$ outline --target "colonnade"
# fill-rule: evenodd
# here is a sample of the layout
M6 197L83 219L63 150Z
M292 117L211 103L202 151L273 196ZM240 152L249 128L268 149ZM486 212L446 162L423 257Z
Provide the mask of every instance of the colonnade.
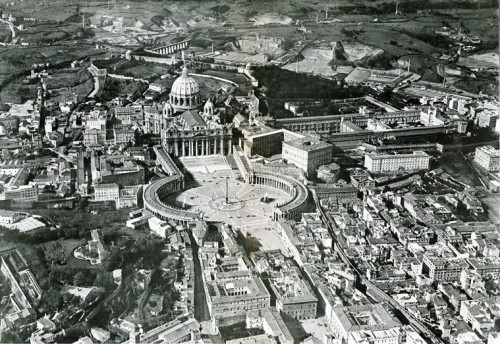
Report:
M298 182L291 180L287 180L286 177L276 176L269 174L258 174L252 173L249 179L250 184L256 184L274 188L286 192L291 198L282 204L277 204L273 214L274 220L287 219L299 220L307 204L308 192L306 187Z
M274 188L285 192L290 195L292 195L294 191L294 186L289 183L285 181L276 179L275 178L271 178L268 176L259 176L257 175L253 177L252 185L253 184L263 185L265 186Z
M155 182L147 187L144 193L144 207L146 209L157 217L163 220L174 220L180 223L185 224L198 218L199 214L172 206L162 201L168 194L178 191L184 188L184 180L180 175L167 177Z
M210 138L176 138L167 140L166 144L166 148L169 153L178 156L200 156L216 154L226 155L231 153L232 146L231 139L222 137Z

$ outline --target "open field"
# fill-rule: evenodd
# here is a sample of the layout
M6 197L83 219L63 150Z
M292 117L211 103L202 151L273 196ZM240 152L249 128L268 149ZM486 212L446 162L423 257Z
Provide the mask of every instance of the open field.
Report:
M309 70L318 74L332 75L330 64L360 64L368 67L383 68L393 68L397 60L410 61L411 70L421 75L423 80L441 82L435 71L438 57L449 50L448 40L433 33L442 26L459 27L479 37L490 52L498 43L498 14L490 8L496 6L493 1L485 1L473 6L457 2L444 3L431 0L424 5L415 0L400 4L401 15L394 15L393 5L381 0L370 2L341 0L330 6L328 17L323 2L303 3L297 0L288 2L263 0L252 3L242 0L222 5L215 1L158 2L154 1L125 1L106 4L100 1L77 1L70 4L60 0L48 3L29 0L10 6L8 0L1 0L0 9L19 18L32 17L38 21L24 23L25 29L18 32L18 38L21 42L36 44L36 47L0 47L0 82L13 73L25 71L34 63L68 61L107 51L94 50L95 42L104 42L109 53L134 49L142 44L142 37L147 36L153 41L153 45L192 38L192 45L197 52L207 51L213 43L215 49L222 51L236 49L234 43L249 33L279 39L281 49L287 49L299 40L320 41L327 45L339 41L348 46L370 46L374 51L356 61L330 61L329 52L321 60L317 67ZM163 73L164 67L156 66L151 68L129 67L126 71L135 77L150 78ZM305 63L314 63L308 55L317 55L318 50L309 48L304 51ZM264 42L261 51L275 51L274 40ZM475 88L491 79L481 79L470 87ZM469 79L465 79L457 85L467 87ZM303 25L307 33L298 30L298 25ZM255 18L260 18L260 25L255 25ZM39 42L44 42L46 46L38 46ZM83 30L83 19L87 26Z
M498 68L500 63L499 62L499 56L498 52L490 52L484 53L469 55L459 59L458 63L459 65L486 68Z
M446 153L442 154L439 160L439 164L444 171L452 176L461 182L465 183L472 186L482 186L480 181L475 172L469 164L466 159L461 152L457 151L458 152L454 152Z
M90 57L93 55L102 54L102 51L89 49L85 46L65 45L57 45L38 47L22 47L16 46L0 47L0 92L6 92L16 96L15 87L19 88L24 77L29 75L34 64L41 64L50 63L50 73L54 71L59 67L68 67L72 61ZM21 91L17 96L22 95ZM33 98L31 93L28 95Z

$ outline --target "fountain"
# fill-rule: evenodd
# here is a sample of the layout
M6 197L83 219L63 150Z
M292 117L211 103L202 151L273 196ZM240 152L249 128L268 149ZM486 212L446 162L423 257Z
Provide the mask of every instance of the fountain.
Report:
M263 197L259 200L263 203L269 203L273 200L271 199L270 199L267 192L266 192L264 196L265 197Z

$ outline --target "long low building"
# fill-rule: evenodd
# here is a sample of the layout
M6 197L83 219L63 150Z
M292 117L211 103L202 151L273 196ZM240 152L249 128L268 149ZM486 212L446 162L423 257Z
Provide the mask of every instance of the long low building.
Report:
M302 132L313 131L321 133L341 132L342 121L349 121L357 126L364 127L367 125L368 119L372 118L387 122L391 122L406 123L419 121L420 119L421 109L410 110L390 112L382 112L366 114L364 113L340 114L324 116L300 117L276 119L275 123L276 128L290 130L296 132Z
M153 151L155 152L156 156L156 160L157 164L161 166L164 171L169 175L178 175L182 177L183 177L183 175L179 168L177 167L171 158L166 152L164 148L163 149L161 145L157 145L153 147Z
M375 154L366 154L365 157L364 166L371 172L393 172L401 169L406 170L415 170L428 169L429 167L431 156L422 151L416 151L411 154L398 154L394 155L388 154L383 154L379 155Z
M335 198L339 200L351 200L356 199L358 194L359 190L358 188L350 185L345 186L341 186L333 184L319 184L311 187L314 199L324 199Z

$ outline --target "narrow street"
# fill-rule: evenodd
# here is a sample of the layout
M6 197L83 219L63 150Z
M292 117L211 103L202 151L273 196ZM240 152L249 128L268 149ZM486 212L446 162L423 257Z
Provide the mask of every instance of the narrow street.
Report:
M199 322L203 321L210 320L210 315L206 299L203 281L202 277L202 273L201 266L198 254L199 247L198 246L192 237L190 232L192 246L191 247L193 256L194 270L194 309L195 317Z

